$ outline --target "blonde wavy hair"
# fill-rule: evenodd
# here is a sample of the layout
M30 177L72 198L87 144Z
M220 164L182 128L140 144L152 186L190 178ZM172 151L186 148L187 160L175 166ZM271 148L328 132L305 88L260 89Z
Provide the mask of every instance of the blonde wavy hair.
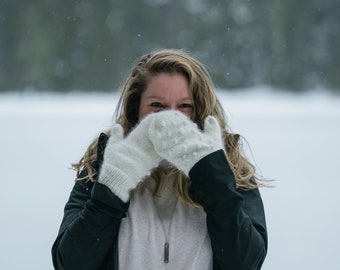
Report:
M169 49L165 50L160 50L141 57L135 64L122 87L122 92L115 113L116 122L122 125L126 136L139 122L138 116L141 97L151 79L155 76L161 73L181 74L187 79L193 103L192 121L194 122L203 130L203 125L205 118L209 115L216 117L221 127L225 144L225 148L227 159L235 176L237 187L243 189L252 189L257 187L263 181L255 174L255 168L243 155L241 139L240 135L231 133L228 128L226 116L222 106L215 93L215 89L209 74L206 69L202 64L182 50ZM189 193L191 183L189 178L175 168L168 168L159 166L152 172L151 177L155 180L156 184L154 195L158 195L160 191L164 186L163 177L171 174L176 179L172 187L173 192L177 195L180 200L189 205L199 207L199 205ZM77 170L77 178L79 181L81 171L85 169L87 173L87 178L94 182L97 172L94 168L97 158L97 154L98 140L94 140L90 145L81 160L72 166ZM110 137L110 132L107 130L106 134Z

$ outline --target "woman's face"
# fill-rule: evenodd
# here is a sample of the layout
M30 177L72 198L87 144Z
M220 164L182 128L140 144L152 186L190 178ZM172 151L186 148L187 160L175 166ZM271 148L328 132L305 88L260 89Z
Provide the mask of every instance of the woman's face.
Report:
M187 79L184 76L177 73L172 74L170 73L160 73L152 78L147 86L146 90L142 93L141 98L139 110L139 121L144 117L150 113L158 112L164 110L177 110L188 116L189 118L192 116L193 108L193 104L192 99L189 92L189 87Z

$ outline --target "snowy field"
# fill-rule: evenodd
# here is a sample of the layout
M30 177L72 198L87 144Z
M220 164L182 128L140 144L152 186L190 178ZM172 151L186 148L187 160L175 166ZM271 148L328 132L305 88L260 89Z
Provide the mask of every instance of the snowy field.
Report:
M324 92L314 92L302 95L275 93L264 89L255 89L237 93L218 92L229 118L229 124L234 132L242 134L247 140L251 148L247 153L252 155L261 174L268 178L275 179L275 188L262 188L261 191L265 205L269 235L269 251L262 270L340 269L340 258L338 254L340 238L338 231L340 227L340 177L338 172L340 165L340 98ZM0 199L1 211L0 234L0 269L9 270L28 269L37 270L47 270L52 269L50 250L57 233L63 213L63 208L73 184L75 173L69 169L71 162L78 161L89 143L98 135L101 130L109 128L117 97L112 94L76 94L58 95L34 94L0 94L1 153L0 160L2 182Z

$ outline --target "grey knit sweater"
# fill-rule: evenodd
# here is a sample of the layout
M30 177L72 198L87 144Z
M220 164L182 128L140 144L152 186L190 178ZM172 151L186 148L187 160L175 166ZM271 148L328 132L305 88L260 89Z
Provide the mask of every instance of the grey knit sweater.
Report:
M204 270L212 269L212 254L209 237L206 225L206 215L203 209L199 209L187 206L180 202L167 187L163 190L160 197L153 197L152 192L154 185L154 181L148 178L146 188L133 193L130 200L130 204L127 217L122 220L119 235L119 269L127 270L140 269L149 269ZM164 263L164 245L166 241L169 243L169 263ZM172 180L168 179L170 185Z

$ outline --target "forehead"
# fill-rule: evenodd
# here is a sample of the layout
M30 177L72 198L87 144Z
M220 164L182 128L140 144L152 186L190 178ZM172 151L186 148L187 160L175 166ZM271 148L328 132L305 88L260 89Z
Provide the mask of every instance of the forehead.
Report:
M152 77L149 82L143 94L148 95L162 95L175 94L179 96L189 96L189 84L187 80L183 75L176 73L161 73Z

